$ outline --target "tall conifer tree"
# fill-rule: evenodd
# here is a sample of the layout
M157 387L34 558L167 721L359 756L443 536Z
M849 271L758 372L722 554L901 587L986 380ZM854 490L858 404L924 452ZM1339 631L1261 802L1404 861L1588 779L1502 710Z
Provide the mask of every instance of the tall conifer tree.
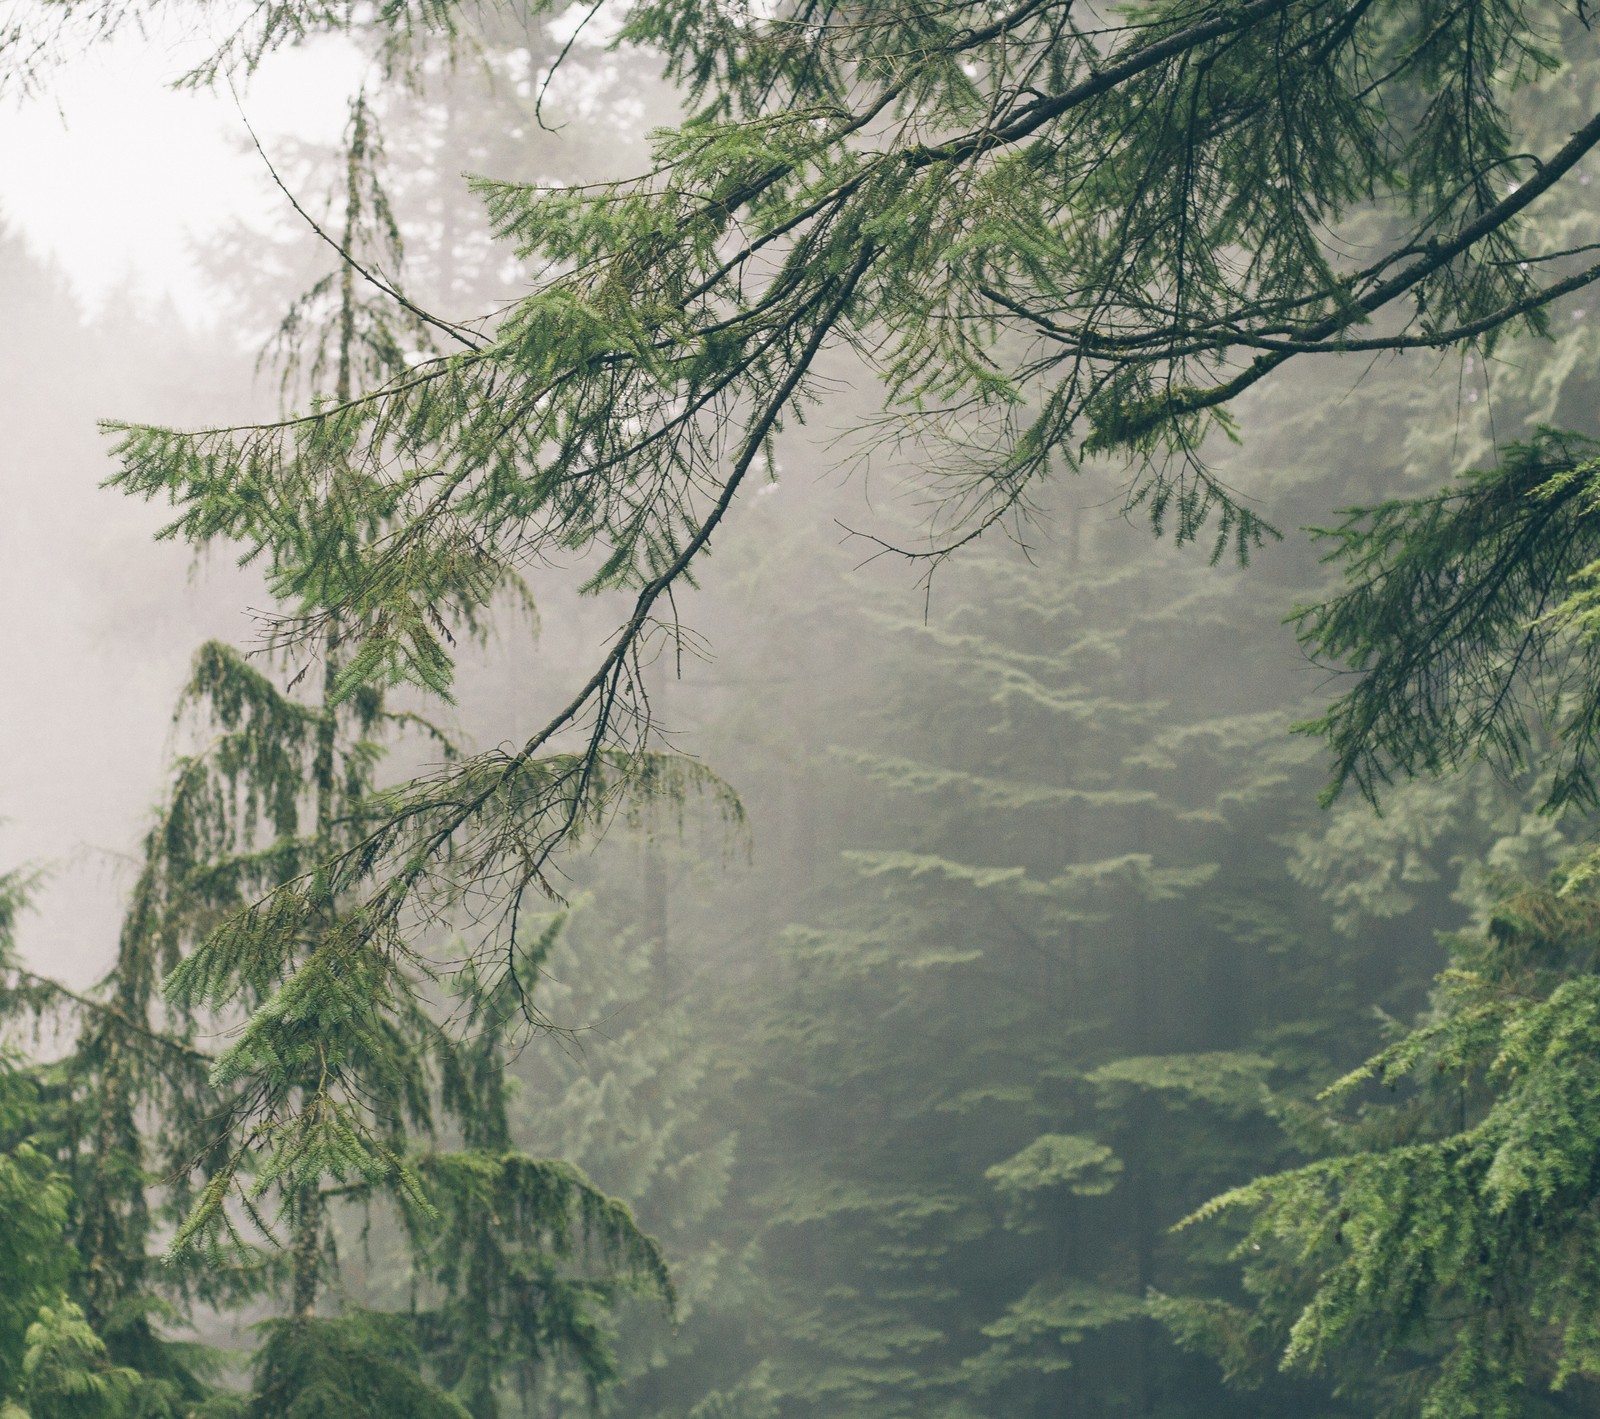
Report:
M201 744L177 762L172 789L149 835L113 969L100 989L84 996L20 971L17 1005L61 1009L79 1033L53 1079L52 1140L70 1182L85 1320L81 1344L66 1317L60 1345L108 1345L127 1401L142 1415L189 1413L234 1402L207 1382L190 1348L163 1340L159 1324L170 1308L281 1307L254 1359L254 1387L241 1412L256 1419L327 1414L493 1418L552 1365L568 1360L597 1387L613 1372L602 1316L622 1290L644 1290L671 1304L672 1290L660 1251L627 1211L568 1164L531 1158L514 1147L506 1113L505 1040L528 1006L548 937L525 948L503 973L441 973L411 939L382 963L347 956L352 904L316 867L361 841L385 797L375 778L387 734L414 729L447 758L453 743L418 713L392 708L369 686L341 695L342 645L334 622L320 645L319 696L294 695L229 647L209 643L198 653L178 714ZM312 341L309 376L331 378L333 398L349 400L363 378L402 368L420 331L402 303L360 299L356 270L399 265L398 231L383 194L370 106L358 97L347 134L336 267L297 307L284 333ZM336 1211L363 1207L406 1238L412 1303L396 1313L367 1312L343 1297ZM238 941L213 929L253 900L298 880L316 904L303 930ZM166 1227L175 1227L166 1268L149 1251ZM441 1018L453 1009L466 1029L458 1038ZM216 1053L197 1042L232 1036Z

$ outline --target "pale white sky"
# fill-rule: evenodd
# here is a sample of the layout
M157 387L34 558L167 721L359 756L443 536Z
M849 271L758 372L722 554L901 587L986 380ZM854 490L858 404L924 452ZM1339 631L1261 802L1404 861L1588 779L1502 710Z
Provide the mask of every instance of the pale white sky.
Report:
M112 469L91 417L146 412L122 406L104 366L116 358L87 333L81 338L85 382L104 403L86 409L36 380L24 359L0 388L0 590L5 591L0 637L8 672L0 681L0 870L33 865L48 871L18 935L29 960L78 984L99 974L111 960L132 852L160 793L172 741L171 712L190 654L209 635L247 642L253 627L242 608L261 600L255 586L223 557L210 575L193 575L187 549L151 539L164 513L95 487ZM264 227L281 218L282 200L253 150L230 92L184 93L170 87L197 55L198 45L130 34L96 46L45 76L46 99L0 102L0 215L66 275L89 313L125 288L150 303L168 299L187 322L204 325L207 303L195 246L242 217ZM336 142L367 62L347 41L327 39L272 57L242 95L245 111L269 151L291 136L313 142ZM168 418L195 406L192 361L164 396ZM158 370L131 375L143 400L163 393ZM13 331L13 350L26 349L31 331Z
M44 75L39 98L0 100L0 217L21 231L35 252L55 259L91 313L115 291L129 286L143 298L170 298L186 321L204 324L209 309L194 253L195 244L242 218L263 228L283 215L284 204L249 141L240 108L271 156L277 139L333 145L344 129L351 97L373 75L371 59L345 38L327 35L271 55L241 87L238 102L225 84L207 91L174 90L173 83L216 47L210 35L225 33L241 11L237 3L211 10L209 32L154 26L95 41ZM545 22L557 39L570 37L586 17L579 45L595 51L615 33L617 18L578 2ZM583 87L583 76L569 75L560 88Z
M263 224L281 203L250 144L234 100L225 88L214 92L175 91L171 86L202 49L192 40L127 34L101 44L47 75L47 97L0 103L0 210L36 251L52 255L91 310L119 287L131 286L145 298L171 297L186 320L203 320L204 299L193 254L194 243L240 217ZM351 44L334 36L271 56L241 94L246 115L266 146L288 135L312 142L333 142L343 129L349 99L362 82L368 62Z

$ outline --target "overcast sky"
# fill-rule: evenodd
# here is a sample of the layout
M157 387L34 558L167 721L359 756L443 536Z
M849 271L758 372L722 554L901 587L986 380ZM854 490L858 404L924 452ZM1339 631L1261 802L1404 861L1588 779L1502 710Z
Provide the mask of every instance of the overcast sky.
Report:
M36 251L47 252L59 263L90 310L123 285L156 300L169 296L187 320L203 321L205 304L193 246L239 216L262 223L273 209L274 194L229 91L175 91L172 86L201 52L203 40L156 33L143 39L130 31L47 75L47 96L0 103L0 210ZM267 144L290 135L312 142L334 142L346 123L348 99L361 82L367 61L343 39L327 38L270 57L240 97L249 121Z

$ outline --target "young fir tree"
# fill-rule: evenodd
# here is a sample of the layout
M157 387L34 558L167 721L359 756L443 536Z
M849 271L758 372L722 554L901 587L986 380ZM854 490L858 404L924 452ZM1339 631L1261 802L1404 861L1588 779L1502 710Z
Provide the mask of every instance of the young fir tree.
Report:
M62 1005L79 1021L75 1046L53 1071L52 1141L71 1185L84 1312L119 1364L130 1413L178 1415L228 1405L252 1419L338 1415L492 1417L562 1359L598 1386L613 1372L602 1316L623 1290L650 1291L670 1306L673 1292L660 1251L627 1211L568 1164L535 1159L514 1147L506 1115L506 1034L524 1014L548 939L520 952L500 974L439 972L416 937L391 936L386 957L352 957L347 948L355 905L316 865L359 846L386 799L376 780L385 735L412 729L448 757L454 746L426 720L363 685L341 696L342 646L334 623L321 642L321 694L296 695L220 643L200 650L179 711L201 745L177 763L172 790L149 834L114 966L100 990L84 997L29 977L28 1003ZM412 353L398 336L411 317L357 298L357 271L399 267L398 235L381 192L370 109L357 99L347 136L338 263L285 324L291 336L320 301L333 319L309 367L347 401L362 378L394 372ZM277 1310L253 1359L253 1390L237 1403L206 1384L189 1351L162 1338L156 1323L163 1315L246 1305ZM387 1315L363 1309L341 1284L338 1211L357 1206L402 1224L412 1289L409 1306ZM215 926L289 882L314 908L297 931L241 939ZM72 1315L57 1318L56 1348L80 1345ZM171 1228L167 1268L150 1254L159 1231ZM230 1042L213 1056L195 1041L220 1035ZM465 1033L451 1033L442 1016L454 1011Z

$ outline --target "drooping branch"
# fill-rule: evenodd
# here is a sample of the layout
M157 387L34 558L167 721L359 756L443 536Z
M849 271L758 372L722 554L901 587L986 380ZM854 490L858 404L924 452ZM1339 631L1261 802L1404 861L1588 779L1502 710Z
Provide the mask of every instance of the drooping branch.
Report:
M1550 735L1551 802L1600 803L1600 641L1594 634L1593 564L1600 555L1600 520L1596 516L1596 481L1600 466L1591 443L1574 435L1543 429L1531 443L1511 447L1500 467L1472 475L1442 494L1349 511L1343 523L1320 534L1332 544L1327 560L1344 567L1347 585L1337 596L1295 613L1301 642L1315 658L1353 680L1325 715L1301 728L1327 738L1335 756L1329 799L1350 783L1371 801L1397 777L1444 772L1481 755L1510 770L1528 767L1532 745Z
M494 228L537 273L483 347L432 360L277 424L191 433L119 424L120 487L175 504L174 537L233 540L261 562L286 610L271 628L280 643L309 648L334 623L349 650L332 697L405 680L448 693L455 628L480 626L493 600L527 568L584 557L599 567L584 589L629 593L624 624L562 709L520 748L476 756L371 799L358 837L316 876L316 891L360 891L364 910L324 948L345 965L406 954L406 919L477 891L488 915L540 887L553 851L641 787L689 783L660 769L637 669L661 599L695 571L753 468L787 420L805 411L814 363L830 349L866 362L887 391L883 429L938 473L933 560L1026 505L1032 488L1099 451L1132 456L1137 471L1127 498L1184 541L1207 533L1247 554L1271 529L1206 467L1202 441L1233 400L1301 354L1414 349L1541 326L1549 303L1600 278L1600 267L1528 255L1521 236L1600 141L1600 117L1589 117L1542 159L1511 113L1512 88L1590 52L1582 24L1546 27L1514 0L1463 0L1422 17L1404 0L1171 0L1091 30L1066 0L1020 0L1006 7L884 5L825 15L806 4L737 24L643 0L628 10L623 39L657 46L702 109L657 142L654 167L640 180L569 189L480 181ZM289 930L305 880L258 903L214 939L224 956L272 921ZM1358 263L1338 254L1356 229L1372 254Z

